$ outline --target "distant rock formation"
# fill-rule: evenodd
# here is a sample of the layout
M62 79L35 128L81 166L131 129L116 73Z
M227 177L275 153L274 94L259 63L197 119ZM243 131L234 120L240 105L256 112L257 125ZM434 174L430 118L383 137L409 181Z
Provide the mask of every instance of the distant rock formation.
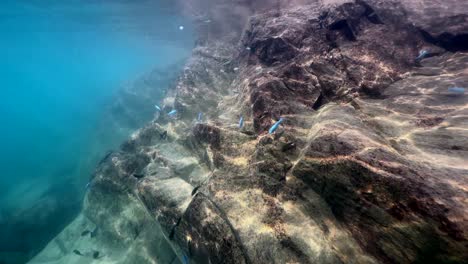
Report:
M123 85L117 92L110 103L104 106L101 126L103 131L107 132L111 127L117 131L122 131L122 134L127 135L130 131L134 131L150 120L154 119L155 109L155 105L161 103L169 90L175 85L179 72L183 67L182 61L172 65L161 68L154 69L138 78ZM110 135L102 135L102 137L107 137Z
M31 263L71 262L83 257L71 253L78 245L81 252L99 247L108 263L178 263L187 258L193 263L466 263L468 242L468 95L452 94L447 89L453 86L468 87L467 19L460 10L467 10L465 1L449 1L449 8L441 8L438 1L366 1L358 0L294 6L253 15L238 38L204 38L196 48L166 102L179 111L176 119L163 115L137 132L123 144L121 150L106 157L97 169L84 202L83 214L56 239L64 242L61 252L54 241ZM77 238L83 226L99 226L100 233L94 240ZM275 135L268 135L268 128L281 117L285 120ZM420 61L414 61L423 48L431 55ZM241 115L246 124L241 130L236 126ZM203 113L204 122L196 122L199 111ZM436 21L445 27L427 27ZM167 130L166 140L159 136Z

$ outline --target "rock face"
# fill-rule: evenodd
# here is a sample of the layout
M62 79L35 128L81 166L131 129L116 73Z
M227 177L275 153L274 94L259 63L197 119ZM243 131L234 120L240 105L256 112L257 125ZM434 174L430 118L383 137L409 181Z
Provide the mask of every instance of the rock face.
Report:
M239 42L204 39L194 51L166 104L164 113L177 108L177 117L163 115L134 134L119 151L108 156L98 168L85 199L83 215L76 223L92 223L100 228L99 245L104 253L103 260L115 263L175 263L188 260L192 263L466 263L468 259L468 95L449 92L448 87L468 87L468 55L459 44L468 28L466 22L442 29L448 34L459 36L437 41L440 32L424 24L411 23L421 11L427 20L437 1L408 1L404 2L376 1L338 2L295 6L252 16ZM465 5L463 1L454 1L449 13L435 12L434 18L448 24L452 23L453 11ZM63 257L56 255L55 259L79 262L82 258L64 250ZM52 243L33 263L49 258L53 248ZM280 117L285 120L272 136L267 131ZM421 49L429 50L429 58L414 61ZM238 127L239 117L244 118L244 126ZM124 249L128 257L115 252ZM196 121L199 112L203 113L203 119Z

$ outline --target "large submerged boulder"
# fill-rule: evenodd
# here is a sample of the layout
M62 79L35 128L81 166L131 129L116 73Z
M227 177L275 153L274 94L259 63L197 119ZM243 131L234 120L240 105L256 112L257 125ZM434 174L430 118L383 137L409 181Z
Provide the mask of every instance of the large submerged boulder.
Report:
M448 88L468 86L468 53L464 52L464 35L468 28L463 19L454 24L454 17L464 17L459 11L467 4L453 0L443 9L435 1L324 1L320 4L270 6L252 16L245 27L239 42L221 38L201 40L165 103L178 111L175 117L162 116L138 131L116 152L109 155L97 169L84 202L83 215L31 263L43 263L66 260L70 263L87 263L72 250L85 244L92 250L99 246L104 255L87 261L119 263L298 263L466 263L468 242L468 96ZM87 225L100 231L94 243L80 244L76 232ZM267 132L280 117L284 120L274 134ZM422 49L429 51L428 58L414 60ZM68 234L76 238L59 244ZM234 11L224 10L231 19ZM431 23L446 26L436 29ZM440 39L446 33L454 37Z

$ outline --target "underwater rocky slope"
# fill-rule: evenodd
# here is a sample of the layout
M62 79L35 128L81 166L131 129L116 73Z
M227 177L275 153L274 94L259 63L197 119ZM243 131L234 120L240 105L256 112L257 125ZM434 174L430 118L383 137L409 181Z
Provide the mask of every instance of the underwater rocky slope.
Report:
M210 34L204 34L176 84L165 99L161 116L136 132L120 149L104 158L94 174L84 201L82 214L38 255L31 263L460 263L468 263L468 96L448 91L453 86L468 87L468 15L460 13L468 9L465 1L380 1L376 0L297 5L275 9L251 17L238 40L235 36L210 38ZM273 136L267 131L280 117L285 120ZM428 50L428 57L415 62L420 50ZM177 109L177 118L172 118L165 113ZM245 121L243 128L237 127L241 116ZM211 32L202 25L199 32ZM203 113L202 121L197 121L198 113Z

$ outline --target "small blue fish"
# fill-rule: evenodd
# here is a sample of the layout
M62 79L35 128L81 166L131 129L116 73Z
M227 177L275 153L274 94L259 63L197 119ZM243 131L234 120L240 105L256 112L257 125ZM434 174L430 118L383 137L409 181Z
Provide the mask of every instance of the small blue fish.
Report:
M465 90L465 88L461 87L451 87L449 89L448 87L448 91L451 93L458 94L464 94Z
M177 109L176 111L175 109L171 111L167 114L170 116L172 116L176 114L177 113Z
M90 185L91 187L91 182L88 182L85 187L86 190L89 189Z
M238 126L241 130L243 128L244 124L244 120L242 116L241 116L239 120L239 125Z
M200 122L202 121L202 116L204 115L200 112L199 111L197 121Z
M428 55L429 55L429 52L426 50L422 50L419 52L419 56L415 59L418 60L420 60L424 58Z
M187 256L185 254L183 257L183 264L189 264L189 260Z
M161 111L161 108L157 105L154 106L157 111Z
M278 128L283 121L283 118L280 118L269 130L269 134L273 134Z

